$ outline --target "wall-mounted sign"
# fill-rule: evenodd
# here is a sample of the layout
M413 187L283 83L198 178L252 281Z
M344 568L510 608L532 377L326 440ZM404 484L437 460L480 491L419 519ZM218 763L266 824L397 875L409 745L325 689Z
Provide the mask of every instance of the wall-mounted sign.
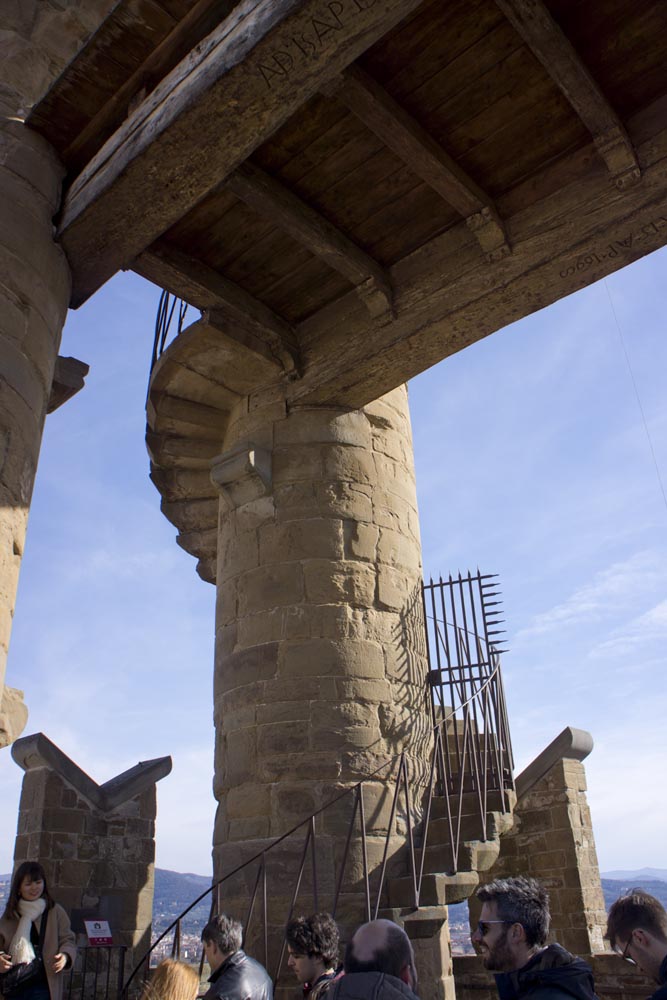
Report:
M111 946L113 942L110 927L108 921L102 920L84 920L85 927L89 945L94 947L97 946Z

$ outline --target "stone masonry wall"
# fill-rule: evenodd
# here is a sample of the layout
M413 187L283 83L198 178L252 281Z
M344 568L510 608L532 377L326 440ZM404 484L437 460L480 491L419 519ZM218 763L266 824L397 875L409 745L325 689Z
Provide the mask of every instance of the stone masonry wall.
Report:
M582 761L566 758L559 761L517 801L513 829L502 838L499 858L484 881L523 874L537 878L549 891L551 915L551 939L556 940L572 953L585 956L604 951L603 937L606 917L590 812L587 802L585 770ZM476 922L480 906L475 898L470 905L471 921Z
M428 751L430 736L419 592L421 573L419 530L406 388L402 387L360 411L314 408L287 413L280 399L260 411L240 410L232 424L213 478L221 487L217 578L216 661L214 696L216 735L214 792L219 802L214 835L214 874L219 877L408 746L416 753ZM340 862L351 805L350 797L316 819L320 908L332 905L335 860ZM371 870L380 864L393 792L383 772L365 786L366 819L371 831L367 846ZM289 895L302 850L303 833L271 856L271 896ZM353 835L346 887L350 923L360 918L361 844L358 831ZM254 472L235 479L229 470L245 453ZM300 905L305 911L314 909L307 870ZM288 914L275 912L278 923Z
M54 896L67 910L79 935L83 932L82 919L109 919L115 944L128 946L127 967L150 945L154 879L156 792L154 786L119 806L113 813L105 814L96 809L58 774L45 767L28 770L23 780L14 862L38 859L43 864ZM85 936L79 936L79 944L85 943Z

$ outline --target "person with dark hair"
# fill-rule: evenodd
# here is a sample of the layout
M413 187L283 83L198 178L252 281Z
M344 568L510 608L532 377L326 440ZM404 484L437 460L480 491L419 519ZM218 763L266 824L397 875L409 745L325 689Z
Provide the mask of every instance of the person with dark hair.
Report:
M658 988L652 995L651 1000L667 1000L667 913L659 900L641 889L635 888L614 902L610 908L605 936L613 949L619 956L634 965L642 972L658 984Z
M6 906L0 921L0 974L4 974L0 979L0 991L6 1000L61 1000L63 991L63 970L71 967L76 956L75 938L66 912L59 904L55 903L48 890L44 868L38 862L23 862L17 869L13 877ZM18 983L9 981L16 978L20 966L26 966L21 972L31 976Z
M215 917L204 927L201 937L203 943L205 955L211 970L210 987L205 996L205 1000L216 1000L220 998L227 1000L273 1000L273 985L265 968L258 962L247 955L241 948L243 932L241 923L224 913Z
M549 901L547 891L533 878L518 877L496 880L478 889L476 895L483 904L478 925L470 937L486 969L494 972L500 1000L572 1000L597 1000L590 966L557 944L546 945L550 922Z
M390 920L378 919L360 926L347 944L344 961L344 976L333 983L329 990L327 1000L395 1000L416 1000L417 978L412 945L405 931Z
M291 920L286 929L286 938L288 954L288 966L295 974L303 989L303 995L311 1000L322 1000L336 974L339 946L339 930L333 918L329 913L317 913L307 917L302 916Z

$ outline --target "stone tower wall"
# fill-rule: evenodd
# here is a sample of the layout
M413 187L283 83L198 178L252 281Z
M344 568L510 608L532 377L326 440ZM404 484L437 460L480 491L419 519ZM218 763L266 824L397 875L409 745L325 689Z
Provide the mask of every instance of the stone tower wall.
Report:
M403 387L358 412L324 407L287 413L280 401L260 411L241 410L231 425L223 455L214 465L213 477L221 489L217 578L215 701L216 747L214 791L219 803L214 836L214 874L219 877L408 746L417 754L430 746L430 721L425 685L426 666L421 625L421 559L407 392ZM350 808L349 796L317 819L318 854L325 860L320 876L321 906L331 905L334 858L340 860ZM371 869L380 863L393 793L383 772L365 786L366 814L372 833L367 846ZM353 837L349 888L358 890L361 877L359 835ZM285 862L296 873L301 844L285 845ZM289 876L286 868L282 883L286 893Z

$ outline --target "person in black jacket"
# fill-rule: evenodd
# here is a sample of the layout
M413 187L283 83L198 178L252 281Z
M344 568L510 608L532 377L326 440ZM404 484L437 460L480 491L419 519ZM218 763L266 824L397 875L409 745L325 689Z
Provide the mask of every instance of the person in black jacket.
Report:
M495 880L477 890L477 896L483 903L479 923L470 938L488 970L494 972L500 1000L573 1000L597 1000L590 966L582 960L573 956L558 944L546 945L550 921L548 896L544 888L534 879L519 877Z
M268 1000L273 1000L273 988L271 980L265 968L241 949L242 937L242 927L240 923L227 915L222 914L215 917L202 930L202 939L205 955L211 969L211 975L208 980L211 985L205 996L205 1000Z
M287 925L285 935L288 953L288 966L294 973L302 988L302 1000L323 1000L331 983L336 977L338 970L339 932L333 917L328 913L316 913L309 916L300 916L290 921Z
M639 888L635 888L614 902L609 910L606 937L617 954L637 967L642 972L658 984L658 988L652 995L651 1000L667 1000L667 913L659 900Z

